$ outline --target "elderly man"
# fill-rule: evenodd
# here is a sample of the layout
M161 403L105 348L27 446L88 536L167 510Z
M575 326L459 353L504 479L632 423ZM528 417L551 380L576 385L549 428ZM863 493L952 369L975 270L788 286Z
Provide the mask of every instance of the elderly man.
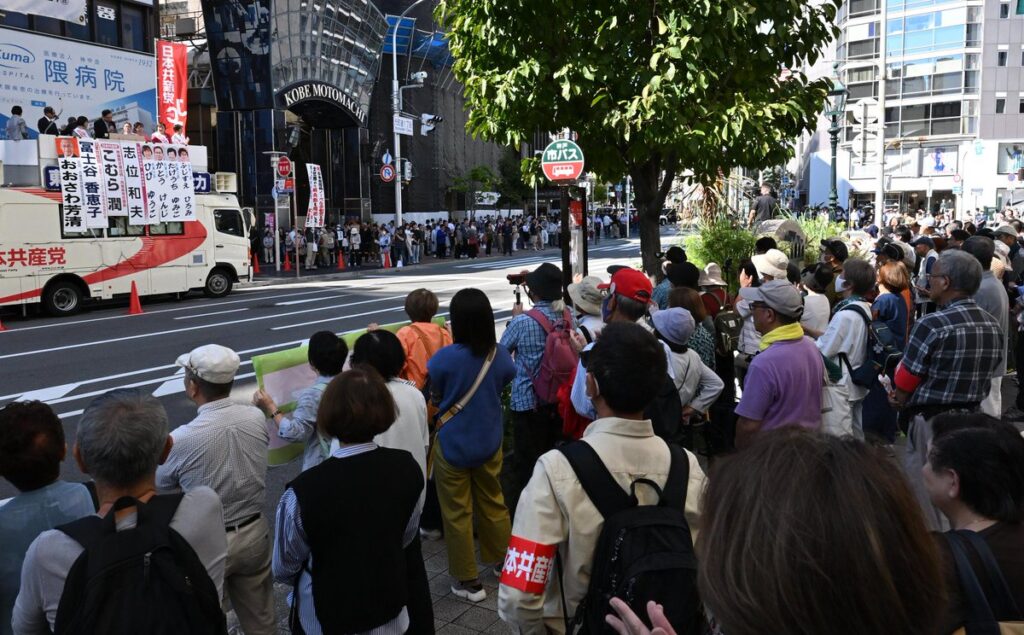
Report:
M39 534L56 526L94 513L95 508L88 490L82 484L66 482L60 479L61 464L67 454L62 422L48 405L38 401L11 402L0 410L0 475L16 488L20 493L0 508L0 591L0 635L9 635L11 631L11 615L18 592L23 560L27 549Z
M752 359L746 376L742 398L736 408L737 421L735 446L740 449L749 445L758 432L795 424L817 430L821 425L821 398L825 368L819 352L813 340L805 336L800 324L804 306L798 289L786 280L772 280L758 287L745 287L740 289L740 296L749 302L755 327L762 336L759 353Z
M172 449L166 412L157 399L140 391L117 390L96 398L80 416L73 455L81 471L94 477L100 513L40 534L27 551L21 577L21 589L14 608L13 630L16 635L63 632L73 624L60 622L68 610L75 619L73 626L83 632L150 633L158 621L166 632L226 632L224 617L217 603L223 585L226 541L221 504L215 492L200 486L183 495L156 495L155 470ZM155 564L148 573L164 583L150 586L126 582L138 578L149 561ZM68 576L81 557L88 557L88 565L111 577L91 575L79 566L75 568L82 576ZM189 576L190 592L175 593L173 574ZM168 528L185 542L172 541L168 552L166 537ZM139 569L116 570L118 561ZM105 624L95 624L98 614L110 620ZM173 603L188 610L168 611ZM159 605L139 605L139 601L159 602Z
M948 530L948 521L932 504L921 477L921 469L926 461L931 432L930 420L941 413L976 412L990 391L993 377L997 374L1005 356L1004 337L996 320L973 299L981 286L983 270L977 258L962 250L947 250L941 254L931 271L931 297L940 308L916 321L911 332L904 357L896 371L891 402L895 407L908 409L911 415L903 467L932 530Z
M271 550L268 525L261 512L265 499L265 484L269 435L264 414L254 406L233 402L229 398L240 360L235 351L219 345L205 345L179 357L175 364L185 369L184 383L186 395L198 406L198 416L189 423L174 430L171 435L175 444L166 461L157 471L157 486L163 489L182 488L186 493L200 486L210 487L220 496L224 510L223 517L227 538L227 559L225 573L225 591L246 635L276 634L273 601L273 583L271 575Z

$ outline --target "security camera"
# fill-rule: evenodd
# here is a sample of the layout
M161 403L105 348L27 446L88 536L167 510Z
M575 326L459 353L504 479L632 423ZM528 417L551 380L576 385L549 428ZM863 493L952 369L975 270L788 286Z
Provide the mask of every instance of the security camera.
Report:
M419 83L423 83L426 79L428 77L428 73L424 71L414 73L409 77L414 81Z

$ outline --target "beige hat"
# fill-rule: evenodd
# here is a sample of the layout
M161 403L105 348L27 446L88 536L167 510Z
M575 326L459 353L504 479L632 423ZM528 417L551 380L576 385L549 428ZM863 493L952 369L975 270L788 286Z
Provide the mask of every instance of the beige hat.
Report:
M598 286L604 282L599 278L595 276L588 276L583 278L580 282L571 284L566 288L574 306L580 311L589 315L601 317L601 307L604 295Z
M787 268L789 264L789 258L781 251L777 249L770 249L766 253L752 256L751 260L758 272L762 276L769 275L778 280L787 280Z
M176 361L177 366L184 368L203 380L215 384L229 384L233 382L236 373L240 365L240 359L237 353L230 349L220 345L210 344L193 349L190 353L179 356Z
M716 263L709 263L700 274L698 285L701 286L727 286L727 283L723 280L721 267Z

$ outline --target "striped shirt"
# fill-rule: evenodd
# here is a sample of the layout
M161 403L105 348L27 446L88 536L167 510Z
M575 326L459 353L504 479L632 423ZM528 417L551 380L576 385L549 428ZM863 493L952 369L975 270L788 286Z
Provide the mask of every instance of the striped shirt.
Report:
M323 635L323 630L317 618L313 596L312 579L312 560L311 549L304 529L297 497L292 489L288 487L283 495L277 509L275 527L275 539L272 564L274 579L279 582L293 586L293 591L289 593L288 600L290 606L294 606L296 588L299 595L299 620L305 635ZM408 608L404 607L397 617L382 625L357 635L391 635L405 632L409 626ZM375 450L378 446L373 442L337 447L331 454L331 458L344 458ZM405 545L410 544L419 523L414 523L406 530Z
M172 431L173 447L165 463L157 468L156 483L160 490L179 488L186 492L204 485L214 490L223 502L225 526L233 526L261 513L265 499L265 481L267 469L269 436L265 415L253 406L222 399L200 405L195 420Z

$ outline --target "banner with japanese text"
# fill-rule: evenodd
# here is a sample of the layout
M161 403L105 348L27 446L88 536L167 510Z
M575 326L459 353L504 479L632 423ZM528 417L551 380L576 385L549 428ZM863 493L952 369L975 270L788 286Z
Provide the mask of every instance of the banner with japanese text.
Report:
M94 120L105 109L112 109L115 129L119 131L125 122L141 122L148 135L156 128L156 61L154 55L96 45L77 40L0 27L0 114L0 134L5 130L13 106L22 108L30 140L38 137L38 122L46 106L52 106L58 115L56 122L59 127L65 126L69 116L85 115ZM60 4L47 0L31 0L35 4Z
M306 165L310 188L309 202L306 219L306 227L311 228L319 228L324 227L326 209L322 173L319 165L306 163Z
M125 141L100 141L70 137L57 137L58 166L64 209L64 233L80 233L86 229L108 227L108 217L128 216L130 225L188 221L196 219L193 172L187 148L183 146Z
M188 82L187 49L186 44L156 40L157 58L157 88L158 120L165 124L169 135L173 132L174 126L180 124L184 129L187 118L187 86Z

